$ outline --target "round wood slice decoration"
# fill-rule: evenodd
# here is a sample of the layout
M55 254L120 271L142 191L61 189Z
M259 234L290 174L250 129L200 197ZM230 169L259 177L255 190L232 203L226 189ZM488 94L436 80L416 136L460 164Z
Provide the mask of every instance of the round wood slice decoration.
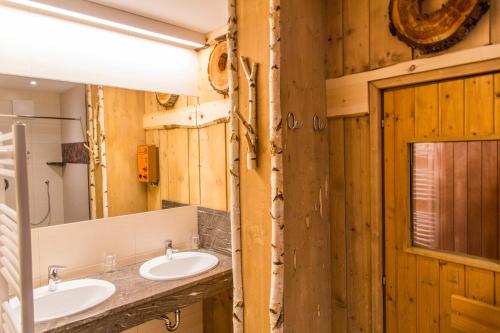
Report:
M474 27L481 18L483 14L487 12L490 6L490 0L449 0L443 4L441 8L431 13L424 13L422 10L422 2L427 0L391 0L389 5L390 29L391 33L413 48L419 49L425 53L436 52L447 49L461 41Z
M179 97L179 95L163 93L156 93L156 99L159 104L167 109L169 109L173 107L177 101Z
M229 87L228 77L229 73L228 68L228 56L227 41L222 41L216 44L210 55L208 66L208 73L209 81L214 90L222 94L227 95Z

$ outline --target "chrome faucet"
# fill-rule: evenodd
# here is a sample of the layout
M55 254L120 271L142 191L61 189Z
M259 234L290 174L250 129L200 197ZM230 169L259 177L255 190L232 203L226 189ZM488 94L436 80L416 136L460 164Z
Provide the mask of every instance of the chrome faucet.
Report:
M167 260L172 260L173 256L174 253L178 252L177 250L173 249L173 244L172 240L166 240L165 243L165 255Z
M57 290L57 284L62 281L60 277L59 276L59 271L66 268L65 266L55 265L50 265L48 268L48 287L49 291L53 292Z

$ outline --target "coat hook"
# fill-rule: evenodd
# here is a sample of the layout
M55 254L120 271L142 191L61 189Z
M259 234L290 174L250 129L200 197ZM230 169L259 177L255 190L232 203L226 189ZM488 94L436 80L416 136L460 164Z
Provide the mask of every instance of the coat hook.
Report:
M287 125L289 129L298 129L302 127L303 123L298 121L295 119L295 115L293 113L289 112L287 115Z
M314 115L313 120L313 127L314 131L320 132L324 130L327 126L327 122L322 122L321 118L317 115Z

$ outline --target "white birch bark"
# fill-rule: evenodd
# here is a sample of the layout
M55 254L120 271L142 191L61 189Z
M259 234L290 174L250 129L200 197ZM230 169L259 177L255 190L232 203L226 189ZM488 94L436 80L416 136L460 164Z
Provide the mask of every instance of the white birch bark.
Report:
M244 329L244 301L242 277L242 260L241 237L240 196L240 152L239 123L236 114L239 105L238 86L238 82L237 37L236 0L228 0L228 30L227 35L229 75L230 120L229 124L230 136L229 159L230 157L230 209L232 248L233 293L233 333L242 333Z
M252 170L256 169L257 165L257 128L256 105L256 79L258 63L253 63L251 72L248 63L248 59L242 56L240 58L243 69L248 82L248 98L249 108L248 123L245 123L242 117L240 117L244 123L244 124L247 129L247 134L246 134L248 143L247 154L247 169Z
M107 161L106 157L105 124L104 94L103 86L98 86L98 107L99 129L100 142L99 143L101 174L102 198L102 204L103 218L108 217L108 198L107 175Z
M270 316L270 332L283 332L284 315L283 304L284 270L284 206L283 183L283 156L282 133L282 115L280 101L280 23L280 0L270 0L270 74L269 78L270 100L270 126L271 172L271 211L272 233L271 246L272 256L270 302L269 306Z
M97 219L96 187L95 180L95 162L94 153L93 149L95 148L94 139L94 111L92 105L91 87L88 85L86 86L87 112L87 117L88 121L87 128L88 152L89 160L89 190L90 212L90 219Z

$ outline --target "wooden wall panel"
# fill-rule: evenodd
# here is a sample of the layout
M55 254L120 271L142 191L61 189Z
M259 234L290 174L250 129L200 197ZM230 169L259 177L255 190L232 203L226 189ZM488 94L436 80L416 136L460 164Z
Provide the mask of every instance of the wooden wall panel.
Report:
M147 210L147 197L146 186L138 181L137 160L137 145L146 143L145 133L142 127L142 119L144 112L144 92L138 91L105 87L104 92L105 124L107 161L106 170L107 171L109 216L115 216L143 212Z
M157 210L161 209L161 190L160 186L147 185L147 210L150 211ZM154 130L150 131L146 131L146 144L150 144L159 147L160 141L160 136L158 130ZM159 150L158 153L159 155Z
M484 75L465 79L465 124L466 134L473 136L483 136L493 134L494 132L493 85L493 75Z
M440 314L439 301L440 289L439 264L438 260L421 256L417 256L417 332L427 333L428 332L439 332L440 323L439 318ZM400 315L399 320L404 320Z
M454 263L440 262L440 284L439 291L441 320L440 318L440 328L439 332L444 333L451 333L455 331L451 327L451 295L459 295L463 296L465 293L465 269L463 265L455 264Z
M470 267L466 267L465 271L466 275L466 283L465 296L469 298L493 305L494 303L495 291L494 278L495 274L493 272L481 269Z
M437 84L432 84L418 87L414 89L415 99L415 136L424 138L437 136L439 132L438 129L439 125L438 102L438 88Z
M189 203L192 205L197 205L201 204L200 195L201 186L200 177L200 153L199 130L197 129L188 129L188 147L189 151L188 156L189 184ZM213 147L211 148L219 150L223 147L219 146L217 147ZM205 151L204 154L211 154L213 151ZM223 150L226 152L226 149Z
M454 168L453 174L454 180L454 214L453 218L454 224L453 228L455 236L454 243L454 250L463 253L467 253L467 246L468 242L467 235L468 230L467 225L467 219L468 215L467 206L468 199L467 195L468 179L467 174L468 170L467 163L467 143L458 143L454 144L454 154L453 158Z
M344 40L343 51L344 75L370 70L370 38L369 29L370 22L369 18L370 14L370 0L361 0L355 1L343 0L343 42Z
M227 179L226 174L226 168L227 164L225 147L226 137L225 124L218 124L212 126L203 128L199 130L200 144L199 142L200 156L200 190L201 188L200 199L201 205L205 207L221 210L227 210L226 192L227 188L226 183Z
M168 194L165 199L185 204L189 204L189 164L188 129L173 129L167 131L167 153L168 157L167 161L168 169Z
M395 198L393 189L395 185L394 161L395 153L395 147L394 143L395 135L395 118L394 91L386 91L383 98L384 102L384 162L386 167L384 169L384 188L385 210L385 269L386 279L385 298L386 320L386 329L388 333L398 332L397 311L397 276L396 272L397 262L396 228L395 207Z
M464 84L463 80L452 80L438 83L439 91L439 104L440 126L439 134L444 137L464 134Z
M326 26L326 36L327 40L326 47L326 77L338 77L343 75L343 47L344 43L343 28L343 1L326 1L326 18L325 22Z
M492 44L500 43L500 11L498 1L491 1L491 8L489 13L485 14L479 23L466 38L453 47L443 52L428 54L423 54L417 50L413 50L390 34L387 17L389 0L364 0L360 1L330 0L326 10L326 25L328 33L326 37L327 44L326 55L327 78L333 78L354 73L362 72L422 57L431 57L435 55ZM432 11L440 8L444 0L428 0L423 2L426 11ZM338 25L342 24L343 30ZM339 70L342 66L345 70Z
M284 121L288 112L293 112L297 118L304 122L303 130L291 131L284 125L283 136L283 153L285 229L284 235L285 241L284 332L303 332L309 330L315 332L328 332L331 327L331 305L329 221L328 178L328 137L326 131L317 132L312 130L312 121L315 114L322 119L326 119L324 63L324 30L323 17L326 1L320 0L303 1L299 0L281 1L281 50L280 81L282 117ZM354 327L363 327L365 319L357 318ZM308 292L304 293L301 286L308 286ZM369 177L365 185L369 194ZM300 48L308 52L297 52ZM356 306L364 306L363 302ZM367 263L371 263L368 256Z
M467 205L467 253L480 256L482 251L481 246L481 230L480 226L481 216L481 197L474 194L481 193L481 177L476 176L481 174L482 150L482 146L480 142L472 142L468 144L468 173L467 198L468 196Z
M268 20L269 10L269 1L243 0L238 0L237 10L238 22L238 56L246 56L252 61L259 62L259 72L257 76L257 106L259 114L257 118L258 126L258 170L247 170L242 158L240 165L242 241L242 248L243 286L245 291L244 328L245 332L269 332L269 321L268 310L270 283L270 266L271 254L270 248L271 232L271 226L269 214L270 208L270 183L269 120L269 24ZM239 64L239 107L242 114L248 115L248 85L243 73L243 68ZM245 140L241 140L241 157L245 156L246 146ZM244 133L244 129L240 126L240 133Z
M412 49L392 35L389 30L389 17L388 12L389 0L370 0L370 16L369 20L370 24L370 68L373 69L383 67L412 59ZM335 76L326 76L330 78ZM330 1L336 3L337 1Z
M345 144L344 121L342 118L329 120L329 154L331 193L331 203L330 207L331 229L330 234L332 266L336 269L332 269L332 324L332 333L347 333L347 282L346 251L346 184L344 158L345 154L344 149Z
M370 243L371 235L369 225L370 217L369 200L370 202L369 177L369 155L369 116L359 118L349 118L345 120L345 139L352 148L345 150L346 204L346 255L348 276L347 285L348 332L367 332L371 330L371 304Z

